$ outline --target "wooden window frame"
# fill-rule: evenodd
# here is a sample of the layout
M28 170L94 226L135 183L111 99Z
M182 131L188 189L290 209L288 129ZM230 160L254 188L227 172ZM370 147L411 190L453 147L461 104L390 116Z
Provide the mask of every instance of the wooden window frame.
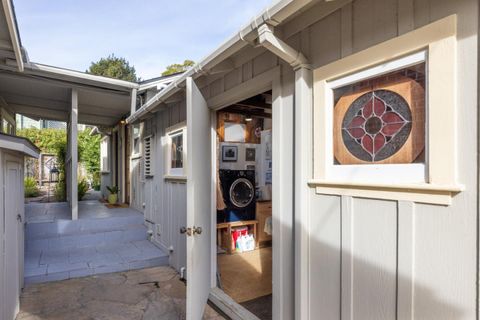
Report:
M456 147L457 132L456 113L457 108L456 91L457 87L456 74L456 16L452 15L420 28L314 70L314 177L308 182L318 193L325 194L346 195L381 199L404 200L426 203L450 205L453 196L463 190L463 186L456 181L457 152ZM426 121L426 147L427 153L425 169L428 173L422 182L414 177L400 178L407 173L403 169L409 168L402 165L400 170L392 169L396 178L373 181L366 176L359 180L333 175L330 166L332 162L331 119L329 104L332 104L331 86L337 79L353 77L368 69L388 64L424 50L428 57L426 65L427 75L426 90L427 94L426 101L427 108Z
M107 136L102 137L100 141L100 171L102 174L106 174L110 173L110 162L111 158L110 155L111 143L110 136L106 135ZM104 162L104 159L106 156L107 162L105 166Z
M182 122L167 128L165 132L166 143L165 144L165 154L166 172L165 179L174 180L186 180L187 178L186 170L187 150L187 127L186 122ZM183 168L171 168L171 147L172 141L171 137L179 134L183 135Z
M143 143L142 139L143 127L143 123L138 123L140 124L135 124L131 126L131 138L132 136L131 145L131 150L132 148L131 155L131 159L134 159L142 157L143 153ZM135 152L135 140L138 139L138 152ZM135 134L135 127L138 127L138 134Z
M334 115L333 117L334 104L333 93L335 89L361 81L373 78L411 66L421 63L428 64L426 51L422 50L413 54L378 65L369 68L341 78L328 81L325 94L327 98L325 102L325 113L330 128L326 128L327 146L325 150L326 164L325 176L327 180L347 181L360 183L365 182L386 183L425 183L428 178L428 167L427 160L423 163L397 164L360 164L344 165L334 164L333 145L333 127ZM428 112L428 101L426 99L425 108ZM426 143L425 148L426 154L428 154L428 146ZM428 84L428 75L426 80Z

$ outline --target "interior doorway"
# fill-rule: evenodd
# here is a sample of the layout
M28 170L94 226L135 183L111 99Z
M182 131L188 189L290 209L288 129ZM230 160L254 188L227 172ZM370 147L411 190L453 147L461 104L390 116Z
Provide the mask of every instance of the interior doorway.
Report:
M269 90L216 111L216 183L216 215L217 286L239 304L261 319L272 320L272 247L273 239L272 216L272 165L274 161L272 157L272 135L274 129L272 123L272 91Z

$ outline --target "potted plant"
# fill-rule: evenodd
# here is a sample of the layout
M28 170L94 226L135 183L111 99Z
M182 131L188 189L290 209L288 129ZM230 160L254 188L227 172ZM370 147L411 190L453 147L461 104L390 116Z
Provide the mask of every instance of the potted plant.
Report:
M107 188L110 193L108 196L108 202L113 205L114 204L116 204L118 200L118 194L119 190L118 186L111 186L113 187L107 186Z

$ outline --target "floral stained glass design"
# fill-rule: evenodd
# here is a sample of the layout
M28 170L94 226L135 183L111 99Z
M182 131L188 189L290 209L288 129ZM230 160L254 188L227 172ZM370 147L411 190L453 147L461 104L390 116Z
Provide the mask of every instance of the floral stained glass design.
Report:
M412 129L412 117L409 105L402 96L392 91L386 90L374 90L364 94L356 99L349 107L346 112L342 122L342 136L344 144L347 149L352 155L361 160L369 162L375 162L384 160L390 157L399 151L408 139Z

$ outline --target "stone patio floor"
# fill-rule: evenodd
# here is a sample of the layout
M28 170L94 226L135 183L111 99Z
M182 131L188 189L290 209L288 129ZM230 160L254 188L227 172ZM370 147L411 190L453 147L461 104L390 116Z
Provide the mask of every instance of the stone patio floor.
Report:
M185 283L181 282L176 271L168 267L158 267L147 269L100 275L41 284L29 285L25 288L21 298L20 313L15 320L94 320L141 320L159 319L172 320L185 319L186 291ZM217 320L225 319L207 305L203 320Z

